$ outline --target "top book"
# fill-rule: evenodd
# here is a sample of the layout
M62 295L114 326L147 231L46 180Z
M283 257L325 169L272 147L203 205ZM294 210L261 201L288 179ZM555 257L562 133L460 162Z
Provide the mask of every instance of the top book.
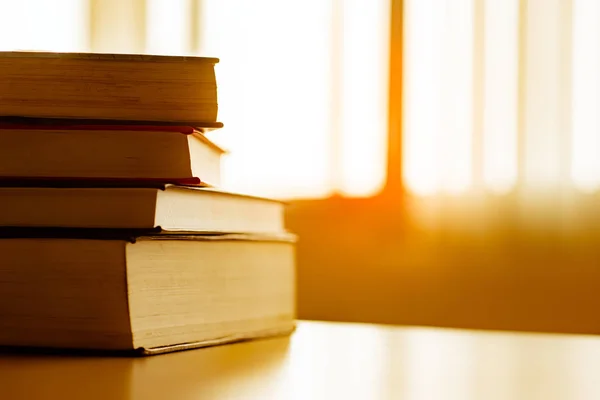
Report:
M217 89L215 71L216 58L111 54L23 52L0 52L0 118L17 117L161 122L200 127L217 127Z

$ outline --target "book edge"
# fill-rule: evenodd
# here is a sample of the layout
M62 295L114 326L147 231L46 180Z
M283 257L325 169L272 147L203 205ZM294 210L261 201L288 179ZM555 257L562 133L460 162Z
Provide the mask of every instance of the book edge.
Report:
M164 230L159 226L152 228L125 229L121 228L74 228L40 227L26 227L4 226L0 228L0 240L11 239L53 239L76 240L80 239L87 240L111 240L128 242L133 244L139 241L179 240L192 241L247 241L284 243L293 244L297 243L297 236L289 232L255 233L250 232L244 233L204 231L172 231Z
M0 176L0 187L28 187L51 188L96 188L100 189L105 188L147 188L164 189L167 185L171 184L188 187L208 187L198 177L172 178L132 178L78 177L34 177L12 176Z
M202 232L194 231L173 231L165 230L158 226L154 232L150 231L146 234L134 236L135 242L140 241L182 240L185 241L234 241L257 242L269 242L295 244L297 241L297 235L287 231L266 233L258 232L254 233L248 232L216 232L206 231Z
M240 198L244 198L261 201L276 203L284 205L288 204L287 202L277 199L241 193L234 192L225 190L221 188L217 188L212 186L205 186L189 185L173 183L169 183L164 186L164 191L173 190L184 190L204 192L214 194Z
M224 124L222 122L192 121L163 121L141 120L126 120L104 119L66 118L32 117L8 115L0 115L0 129L70 129L75 130L79 129L112 130L141 130L150 129L159 131L165 129L169 131L183 129L187 131L194 129L202 133L223 128Z
M296 324L294 320L290 327L282 329L280 328L245 333L218 338L195 342L177 344L151 348L140 348L135 350L140 354L146 356L156 355L181 351L221 345L261 339L273 337L286 336L291 335L296 329Z
M109 53L94 53L72 52L57 52L18 50L16 51L0 51L0 57L5 58L43 58L66 59L98 60L105 61L144 61L167 62L198 62L212 64L216 64L220 62L219 58L213 57L187 56L158 55L148 54Z

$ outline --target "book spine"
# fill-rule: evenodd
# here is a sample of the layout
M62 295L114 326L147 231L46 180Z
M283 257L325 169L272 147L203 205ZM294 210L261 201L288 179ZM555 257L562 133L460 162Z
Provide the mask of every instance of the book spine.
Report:
M85 119L77 118L73 119L61 118L45 118L10 116L0 116L0 129L26 130L24 129L53 130L59 129L64 130L97 130L158 131L178 132L186 134L191 134L195 132L203 132L222 128L223 124L219 122L187 122L141 121L100 119Z
M38 177L0 176L0 187L38 187L61 188L87 188L110 187L126 187L157 188L162 189L166 185L171 184L189 186L206 186L199 178L195 177L173 178L130 178L64 177Z

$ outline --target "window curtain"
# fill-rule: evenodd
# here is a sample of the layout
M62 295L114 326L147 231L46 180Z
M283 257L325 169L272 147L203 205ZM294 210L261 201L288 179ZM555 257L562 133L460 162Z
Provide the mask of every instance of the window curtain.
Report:
M390 0L310 0L299 2L267 0L81 0L1 2L0 7L0 49L66 51L139 52L162 54L189 54L218 56L222 60L218 68L220 88L220 118L227 127L211 136L230 151L224 163L225 184L230 189L285 198L322 197L337 193L349 196L371 196L381 190L385 180L390 12ZM558 190L594 194L600 186L600 92L599 77L600 4L594 0L404 0L403 169L405 187L413 194L428 196L486 193L503 196L518 191L553 194Z
M533 194L554 193L558 190L588 193L596 191L600 185L600 131L598 123L599 100L598 69L600 5L596 0L405 0L405 35L406 39L405 72L405 181L414 192L425 195L444 193L453 194L476 191L500 194L522 191Z

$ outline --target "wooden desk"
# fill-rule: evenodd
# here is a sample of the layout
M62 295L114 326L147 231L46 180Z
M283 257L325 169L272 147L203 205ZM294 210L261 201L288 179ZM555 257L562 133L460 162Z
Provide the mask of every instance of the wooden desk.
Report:
M384 399L505 400L600 399L600 337L557 335L497 333L419 328L400 328L370 325L302 322L293 337L271 339L144 358L89 357L0 354L0 399L11 399L292 399Z

